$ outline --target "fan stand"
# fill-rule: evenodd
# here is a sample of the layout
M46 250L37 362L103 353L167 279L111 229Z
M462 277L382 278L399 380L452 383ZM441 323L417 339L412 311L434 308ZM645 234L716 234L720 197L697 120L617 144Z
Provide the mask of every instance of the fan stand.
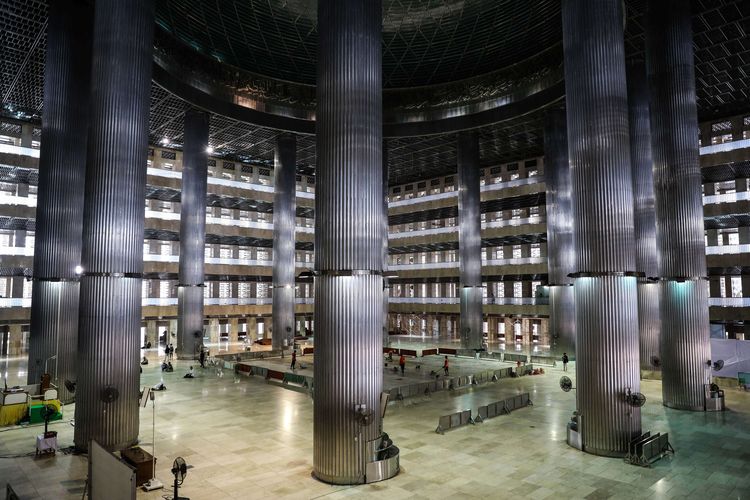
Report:
M177 476L177 472L173 472L174 476L173 492L174 496L173 496L172 500L191 500L187 497L180 497L178 491L179 484L178 481Z

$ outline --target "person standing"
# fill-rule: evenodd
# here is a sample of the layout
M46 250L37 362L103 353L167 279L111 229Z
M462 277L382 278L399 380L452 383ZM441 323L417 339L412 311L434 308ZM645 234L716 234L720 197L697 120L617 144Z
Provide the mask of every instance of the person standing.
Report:
M405 368L406 360L404 355L402 354L400 355L399 364L402 376L403 376L405 372Z
M444 358L443 368L444 372L444 375L447 376L449 375L449 360L447 354Z
M205 368L206 351L203 349L201 349L199 356L199 360L201 368Z
M290 366L291 370L295 370L296 364L296 360L297 356L296 349L292 352L291 362Z
M562 360L563 366L563 370L566 371L567 371L567 365L569 361L569 359L567 355L567 353L563 353Z

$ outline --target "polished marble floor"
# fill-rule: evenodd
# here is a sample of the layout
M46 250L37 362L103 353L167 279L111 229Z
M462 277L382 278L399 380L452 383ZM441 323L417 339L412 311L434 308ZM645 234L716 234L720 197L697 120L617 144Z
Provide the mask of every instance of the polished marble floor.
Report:
M442 392L389 405L384 427L401 449L402 472L395 479L371 485L347 487L325 485L312 478L312 401L306 394L286 390L252 377L236 379L226 370L220 378L214 369L199 370L193 381L181 377L189 364L178 361L175 373L161 373L155 360L144 369L143 385L151 385L162 379L169 389L156 397L156 436L157 476L166 483L171 483L170 467L175 457L182 456L191 466L180 493L193 499L256 498L511 498L554 499L655 498L733 499L750 497L750 393L727 389L729 411L723 414L686 413L667 409L660 404L660 381L643 381L642 390L648 398L643 414L643 429L669 433L677 454L647 469L628 465L621 460L595 457L574 450L565 445L565 425L574 408L575 393L562 393L557 385L562 369L547 369L547 374L510 379L453 392ZM0 487L8 480L22 498L81 498L86 474L86 458L59 453L54 457L34 459L32 455L38 427L0 431L0 456L18 458L0 458ZM438 435L434 431L440 415L492 402L519 392L530 392L534 405L488 421ZM75 410L69 406L64 422L55 424L61 448L72 445L73 428L68 422ZM142 447L151 448L151 407L141 410ZM139 499L160 499L170 489L138 494ZM8 373L24 369L22 360L7 365Z

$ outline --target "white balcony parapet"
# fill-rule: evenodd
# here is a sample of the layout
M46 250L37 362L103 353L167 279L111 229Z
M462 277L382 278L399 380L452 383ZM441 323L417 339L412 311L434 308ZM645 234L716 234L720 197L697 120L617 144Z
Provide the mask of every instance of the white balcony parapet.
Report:
M212 297L210 298L204 298L204 305L271 305L273 301L272 298L218 298ZM178 299L173 297L171 298L142 298L142 306L176 306ZM312 304L315 298L296 298L294 303L301 304ZM0 305L5 300L28 300L29 302L27 307L30 306L30 299L0 299Z
M485 297L482 303L489 305L548 305L549 301L548 298L541 297L537 298L533 298L525 297L521 298L515 297Z
M532 216L530 217L514 219L504 219L487 222L482 222L482 229L487 229L503 227L514 226L518 226L534 224L539 224L543 222L544 218L540 216Z
M224 186L269 193L274 193L274 187L272 186L256 183L219 178L220 177L207 177L208 184ZM147 174L155 176L181 179L182 175L182 171L169 170L152 167L147 168ZM296 197L306 199L314 199L314 193L310 193L305 191L296 191Z
M5 256L23 256L32 257L34 252L33 247L10 247L0 247L0 255Z
M24 156L28 156L36 158L39 158L40 154L40 150L32 148L18 146L5 144L0 144L0 153L12 154Z
M750 148L750 139L742 139L744 140L733 141L714 145L704 146L700 148L700 155L706 155L713 154L721 152L726 152L746 148Z
M706 246L706 255L716 255L735 254L750 253L750 244L739 244L733 245L729 245L715 246Z
M739 201L750 200L750 191L740 191L742 192L728 193L716 195L709 195L703 197L703 204L705 205L727 203L731 203Z
M25 197L12 195L0 194L0 205L22 206L31 207L37 207L37 201L36 197Z
M440 269L458 268L460 262L454 261L452 262L433 262L419 263L397 264L388 264L388 271L413 270Z
M482 263L483 266L497 266L516 265L539 264L546 264L548 258L544 257L523 257L519 258L495 259L483 260Z
M740 297L731 297L727 298L708 298L709 306L726 307L750 307L750 298Z
M420 230L408 231L394 232L389 234L389 239L397 239L418 237L422 236L440 234L446 234L451 233L458 232L458 226L450 226L446 227L442 227L425 229Z
M429 194L430 195L421 196L389 202L389 208L393 208L429 202L444 199L457 198L458 192L456 191L448 191L448 192Z
M29 308L31 305L31 298L0 298L0 308L5 308L18 307Z
M527 178L521 178L497 183L487 184L480 187L481 192L500 190L523 185L528 185L533 184L542 183L544 180L542 176L532 176Z
M389 303L404 303L427 304L459 304L461 300L457 297L389 297Z

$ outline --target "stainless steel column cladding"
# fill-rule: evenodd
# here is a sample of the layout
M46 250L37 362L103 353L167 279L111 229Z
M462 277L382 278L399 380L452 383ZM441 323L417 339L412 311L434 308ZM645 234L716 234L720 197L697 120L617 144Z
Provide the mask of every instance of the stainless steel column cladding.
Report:
M567 276L574 272L573 226L570 171L568 155L566 113L562 108L548 111L545 122L544 137L544 163L546 191L548 277L550 311L549 324L551 340L551 351L559 357L566 352L570 359L575 359L575 307L573 287L573 279Z
M137 442L139 420L139 347L141 316L141 278L143 267L144 207L154 20L154 4L152 0L98 0L95 7L89 129L83 229L82 262L84 273L81 279L78 350L78 374L74 442L77 449L85 451L93 438L109 450L120 449Z
M388 212L389 186L388 180L389 176L388 161L388 141L384 138L382 149L382 160L383 164L382 171L383 193L383 214L382 218L383 232L384 236L382 240L382 269L385 274L388 268L388 231L389 227L388 220L389 213ZM387 277L384 277L383 298L383 306L384 310L383 323L383 346L386 347L390 345L390 341L388 324L389 312L389 297L391 286Z
M275 150L273 224L273 267L272 271L273 289L272 318L272 340L274 350L293 345L295 332L294 323L295 299L295 236L296 202L296 136L284 134L277 138Z
M656 217L655 213L653 163L649 109L649 96L645 64L639 61L629 63L627 67L628 100L630 135L630 145L634 207L635 249L636 271L645 275L637 281L639 327L640 365L641 370L655 371L659 369L659 336L660 328L659 305L659 283L652 281L658 274L658 250L656 240Z
M314 426L313 430L314 474L318 479L335 484L364 483L369 442L379 437L381 432L380 395L382 388L383 261L382 252L384 233L383 215L382 161L381 0L320 0L318 4L318 56L316 128L317 134L317 158L315 210L315 352Z
M176 352L178 359L197 359L203 342L204 308L204 273L208 151L210 115L204 111L189 110L185 113L180 218L180 248L178 284L178 314Z
M691 26L690 3L676 0L649 3L646 26L646 51L651 101L651 117L655 180L656 215L660 256L660 275L662 282L661 309L662 329L660 342L663 402L668 407L690 410L704 410L704 384L709 382L710 371L707 363L710 357L705 250L699 157L694 63Z
M480 158L478 134L474 131L458 133L457 150L458 190L459 266L460 332L463 349L481 349L483 342L482 307L483 295L481 269L481 235L479 162Z
M39 164L39 177L34 250L34 282L32 286L31 328L28 370L28 383L38 383L45 368L45 361L54 356L47 364L62 402L70 402L75 398L65 387L64 380L76 381L76 355L77 351L79 286L75 269L81 262L81 246L84 199L83 179L86 171L86 149L92 20L91 9L80 1L58 0L50 3L44 89L44 116Z
M563 0L562 6L569 158L571 171L571 193L574 228L575 269L576 349L577 408L581 418L580 429L584 451L600 455L621 456L626 453L629 440L641 432L640 410L627 404L625 396L628 390L639 392L638 331L636 279L627 275L635 273L635 262L632 183L631 179L626 79L624 53L622 4L620 0Z

